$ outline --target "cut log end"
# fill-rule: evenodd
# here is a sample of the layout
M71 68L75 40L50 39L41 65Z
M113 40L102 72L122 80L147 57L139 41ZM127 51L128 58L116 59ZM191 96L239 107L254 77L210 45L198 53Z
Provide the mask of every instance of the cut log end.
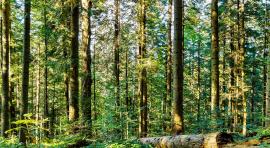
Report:
M217 136L217 143L221 145L229 143L232 143L233 142L233 138L232 135L231 135L227 133L219 133Z
M204 143L203 147L207 148L208 147L219 147L226 144L233 142L233 138L232 135L231 135L227 133L220 132L216 133L212 133L204 135Z

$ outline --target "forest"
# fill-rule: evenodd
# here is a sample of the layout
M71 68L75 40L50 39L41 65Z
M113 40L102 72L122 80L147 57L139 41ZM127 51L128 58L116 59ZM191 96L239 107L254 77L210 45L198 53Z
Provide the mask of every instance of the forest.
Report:
M199 147L211 148L226 147L270 147L270 54L269 49L270 12L270 0L0 0L0 65L1 77L0 110L1 116L0 147L66 147L70 148L89 147L107 148L156 147L164 148Z

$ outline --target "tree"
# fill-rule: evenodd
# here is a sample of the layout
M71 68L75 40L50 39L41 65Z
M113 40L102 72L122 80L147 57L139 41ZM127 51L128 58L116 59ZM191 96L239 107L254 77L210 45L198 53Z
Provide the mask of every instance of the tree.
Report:
M38 65L36 76L36 105L35 103L36 111L36 121L38 126L39 123L38 122L40 119L40 45L38 45L38 54L37 67ZM39 129L37 129L37 134L36 139L38 140L40 136Z
M93 102L94 100L93 106L94 116L94 120L98 119L97 118L97 106L96 101L97 103L96 98L96 48L94 44L93 59Z
M270 117L270 60L270 56L269 43L269 30L267 30L267 24L270 22L268 21L269 15L268 4L266 1L265 6L265 20L264 37L264 45L265 51L268 48L268 51L266 51L265 52L267 58L266 59L266 82L265 87L266 85L265 92L265 115L266 117ZM265 127L269 127L270 123L269 119L268 121L267 119L265 126Z
M70 58L69 59L68 53L70 46L69 42L68 41L69 38L68 33L66 33L66 31L63 36L63 44L62 42L63 50L63 55L65 63L64 72L64 86L65 86L64 90L65 94L66 110L66 117L69 118L69 84L69 79L70 81L69 74L69 65L66 63L68 63ZM63 8L62 13L62 18L65 18L62 21L62 23L64 26L65 31L68 30L70 30L70 16L69 14L70 8L69 4L68 7L62 0L62 4L61 2Z
M240 67L239 71L238 75L239 74L240 81L239 83L241 92L240 93L243 103L242 101L243 109L243 126L242 133L245 137L247 133L247 100L245 94L245 89L244 68L245 48L245 35L244 18L244 0L242 0L242 2L239 1L241 0L238 0L238 4L239 12L240 17L239 20L239 30L238 28L239 34L239 57L239 67Z
M236 124L236 120L233 120L233 119L235 116L234 112L235 110L235 95L234 93L235 91L233 87L235 86L235 69L234 71L235 63L235 59L234 52L235 54L234 39L234 28L232 24L230 31L230 51L230 60L229 64L230 68L230 75L229 92L228 109L229 110L228 113L229 118L228 125L229 131L231 131L235 130Z
M7 133L5 133L9 128L9 63L9 58L10 48L9 46L10 42L9 37L10 33L9 28L10 30L10 1L8 0L4 0L2 1L4 6L3 9L3 17L4 31L3 29L4 37L4 41L3 52L3 56L2 63L3 61L2 74L2 110L1 114L2 130L2 136L7 137Z
M44 36L45 52L44 50L45 57L44 62L45 60L44 75L44 97L45 95L44 100L44 110L43 117L44 119L48 118L49 114L48 101L48 35L47 12L46 8L47 0L44 0L44 5L45 3L44 10L44 27L45 31L43 32L45 32ZM45 124L44 122L44 127L46 128L50 127L49 126L47 122ZM48 132L45 131L45 135L48 136Z
M115 77L116 99L116 105L118 109L117 110L119 109L120 105L120 78L119 80L120 72L120 67L119 50L120 34L120 18L119 20L120 12L120 1L118 0L114 0L115 13L114 30L115 28L114 35L114 69Z
M166 95L165 99L163 103L163 116L165 116L165 120L163 121L164 123L163 127L164 131L167 129L166 120L167 119L166 116L172 117L171 116L171 112L172 88L172 41L171 37L172 19L172 0L169 0L168 17L168 45L166 55L166 66L165 64L166 70Z
M198 82L197 81L198 96L197 111L197 120L198 124L200 123L201 113L200 109L201 103L201 41L200 37L199 37L197 45L198 46L197 53L198 54L197 65L198 66L197 69L197 80Z
M82 54L83 62L83 75L84 73L82 80L82 96L81 100L82 106L82 114L83 122L88 125L91 130L91 124L92 119L91 112L91 83L92 85L91 76L91 56L90 52L91 34L91 8L92 4L91 0L83 0L81 1L82 7L82 48L83 56Z
M173 90L174 96L174 118L173 116L174 122L173 124L174 132L177 135L184 133L184 126L183 105L183 74L184 70L183 57L183 29L183 1L181 0L174 0L174 36L173 47L174 51L173 56L173 64L174 74L173 72L174 80L174 86Z
M120 18L119 20L120 14L120 1L118 0L114 0L114 6L115 8L114 13L115 17L114 24L114 66L115 82L115 86L116 110L116 121L120 121L121 114L120 105L120 61L119 57L120 57L119 53L120 45ZM118 133L122 130L121 129L117 129Z
M146 17L146 4L145 0L140 0L139 7L139 53L138 58L141 66L139 74L139 90L140 110L140 124L139 131L140 137L146 137L148 129L147 128L147 114L148 109L147 102L147 72L146 68L144 64L144 61L146 57L146 45L145 47L146 41L145 31Z
M24 35L23 50L24 48L23 55L23 61L22 84L22 102L21 107L20 118L22 119L24 118L24 114L26 114L28 109L28 99L29 73L30 54L30 20L31 4L31 0L25 0L24 6ZM26 132L24 128L23 127L20 131L20 142L25 143L26 143L26 136L25 134Z
M219 101L220 97L219 92L219 50L218 27L218 0L212 0L211 7L211 27L212 31L211 44L211 108L212 116L213 120L216 120L218 118L219 110Z
M71 68L70 87L70 96L69 115L69 119L70 121L74 121L79 118L79 103L78 105L79 97L79 85L78 79L79 59L79 54L78 50L79 46L79 42L78 38L79 32L79 0L72 0L72 8L71 35L72 33L71 42Z
M267 76L266 91L266 105L265 103L266 107L265 105L266 110L265 112L265 116L268 117L270 116L270 66L269 61L268 59L267 71ZM267 122L266 120L266 125L264 126L268 127L270 124L269 119ZM270 51L268 54L268 58L270 57Z

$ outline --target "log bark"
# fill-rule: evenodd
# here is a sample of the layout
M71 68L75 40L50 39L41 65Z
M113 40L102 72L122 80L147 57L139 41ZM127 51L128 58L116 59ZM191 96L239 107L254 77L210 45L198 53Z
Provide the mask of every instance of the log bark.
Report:
M144 144L149 144L155 147L160 148L190 148L188 147L197 148L216 148L220 147L225 144L233 142L233 140L232 135L231 135L227 133L221 133L217 132L219 133L202 134L198 135L184 135L172 136L158 137L146 138L142 138L141 137L140 142Z

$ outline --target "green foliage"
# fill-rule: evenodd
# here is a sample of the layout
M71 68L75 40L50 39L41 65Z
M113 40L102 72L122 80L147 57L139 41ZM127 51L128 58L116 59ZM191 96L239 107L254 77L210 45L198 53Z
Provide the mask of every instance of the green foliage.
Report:
M18 120L12 123L14 128L12 128L6 131L6 133L8 133L12 135L12 137L16 137L17 133L22 129L24 129L26 132L27 139L31 141L36 138L38 138L40 133L45 131L49 131L49 129L44 128L42 125L47 122L48 122L48 119L37 120L32 118L32 113L29 113L24 115L25 119L21 120Z
M268 128L262 128L254 130L256 133L257 131L257 135L255 136L260 137L266 135L270 135L270 127L266 127Z

